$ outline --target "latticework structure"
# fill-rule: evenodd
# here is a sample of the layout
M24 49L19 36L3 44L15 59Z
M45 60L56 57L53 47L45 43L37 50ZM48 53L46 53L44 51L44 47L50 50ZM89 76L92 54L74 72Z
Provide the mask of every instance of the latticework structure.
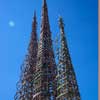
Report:
M80 100L80 94L79 92L75 74L71 59L69 52L67 43L64 30L64 24L62 18L59 19L60 36L60 45L58 48L57 46L57 54L55 59L54 54L54 52L52 42L52 38L51 40L52 35L50 29L49 19L48 14L48 10L46 0L43 0L42 13L42 17L40 35L40 39L38 44L37 37L37 28L36 13L34 13L34 16L32 26L32 30L30 42L27 55L23 65L22 64L21 73L20 79L17 85L17 91L14 100ZM55 62L56 60L58 64L56 66L56 62ZM59 53L59 48L60 47L60 51ZM57 60L56 58L58 58L58 62ZM58 42L59 40L59 39L57 40Z
M23 64L21 68L21 74L19 82L17 84L17 90L14 100L32 100L32 98L34 93L33 89L34 91L33 81L34 81L33 79L33 75L35 72L37 57L38 42L37 41L37 31L36 33L37 28L36 15L36 13L34 13L34 16L32 25L32 29L31 38L28 50L28 53Z
M48 11L46 1L47 0L43 0L42 15L41 31L40 35L40 39L38 49L37 60L36 71L34 77L34 87L35 87L34 89L35 95L33 95L33 100L55 100L56 98L56 67L54 55L53 50L51 37L50 24L49 26Z
M60 17L59 21L60 33L61 33L60 35L61 39L61 43L59 57L59 63L57 67L57 95L56 100L80 100L80 96L77 83L75 74L74 70L70 56L67 43L64 30L64 24L62 18Z

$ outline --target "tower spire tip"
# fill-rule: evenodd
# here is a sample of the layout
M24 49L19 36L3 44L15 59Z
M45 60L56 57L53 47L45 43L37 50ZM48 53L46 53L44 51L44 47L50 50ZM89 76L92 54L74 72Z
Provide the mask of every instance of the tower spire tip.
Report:
M43 0L43 5L45 5L46 4L46 0Z
M36 9L34 12L34 18L32 19L36 19Z

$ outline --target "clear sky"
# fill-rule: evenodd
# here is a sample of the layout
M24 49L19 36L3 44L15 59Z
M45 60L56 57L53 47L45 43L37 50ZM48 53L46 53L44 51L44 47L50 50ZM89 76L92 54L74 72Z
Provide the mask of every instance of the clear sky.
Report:
M97 100L98 88L98 76L97 78L98 72L98 46L97 48L98 42L98 33L97 29L98 22L97 17L98 1L96 0L47 0L48 5L49 15L51 30L53 38L55 38L56 33L59 33L58 24L58 16L60 15L63 17L65 25L66 36L67 38L72 60L76 74L82 100ZM37 12L38 28L38 34L40 34L41 13L42 1L43 0L0 0L0 100L14 100L13 98L16 91L16 84L19 79L20 73L20 67L23 62L28 46L30 38L32 19L35 8Z

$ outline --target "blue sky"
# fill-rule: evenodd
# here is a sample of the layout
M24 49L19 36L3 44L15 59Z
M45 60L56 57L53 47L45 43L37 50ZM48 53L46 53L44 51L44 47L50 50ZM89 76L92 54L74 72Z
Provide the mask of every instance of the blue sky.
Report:
M76 74L82 100L97 100L98 88L98 58L98 20L97 16L98 11L97 0L47 0L49 13L50 24L51 28L52 35L53 39L59 31L58 26L58 18L60 15L63 17L65 25L66 36L67 38L72 60ZM28 46L30 38L32 20L33 14L35 9L37 11L38 29L38 36L40 33L41 14L42 0L0 0L0 100L14 100L13 98L16 91L16 84L19 79L20 73L20 67L23 62Z

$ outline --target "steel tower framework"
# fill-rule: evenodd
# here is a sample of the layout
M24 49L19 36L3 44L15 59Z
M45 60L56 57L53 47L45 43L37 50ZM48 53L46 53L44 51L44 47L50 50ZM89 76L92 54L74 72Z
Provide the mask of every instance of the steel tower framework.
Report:
M35 95L33 95L33 100L55 100L56 98L56 67L54 55L53 50L51 36L50 26L49 24L48 11L47 7L46 0L43 0L42 15L41 31L40 35L40 39L38 49L37 60L36 71L34 77L34 87L35 87L34 89Z
M41 29L40 34L40 39L38 44L37 37L37 28L36 13L35 11L32 25L32 30L30 42L28 50L28 53L24 62L21 69L21 74L20 79L17 85L17 91L14 100L81 100L76 78L70 55L69 52L67 43L65 35L63 19L60 17L59 21L60 35L61 38L60 43L60 51L58 59L58 65L56 65L55 60L52 42L51 36L52 36L50 29L49 19L48 14L48 10L46 0L43 0L42 13ZM57 55L56 56L57 58Z
M28 50L28 53L23 64L21 68L21 74L19 82L17 84L17 90L16 94L14 98L14 100L32 100L33 94L34 94L33 90L34 90L33 84L34 78L33 80L33 76L35 72L36 67L37 55L38 44L37 39L37 31L36 33L37 28L36 15L36 13L34 13L34 16L32 25L32 29L31 38Z
M77 82L74 70L71 59L69 52L67 43L64 30L64 25L63 20L60 16L59 23L60 30L61 44L59 56L59 63L57 67L57 95L56 100L80 100L80 94L78 88Z

